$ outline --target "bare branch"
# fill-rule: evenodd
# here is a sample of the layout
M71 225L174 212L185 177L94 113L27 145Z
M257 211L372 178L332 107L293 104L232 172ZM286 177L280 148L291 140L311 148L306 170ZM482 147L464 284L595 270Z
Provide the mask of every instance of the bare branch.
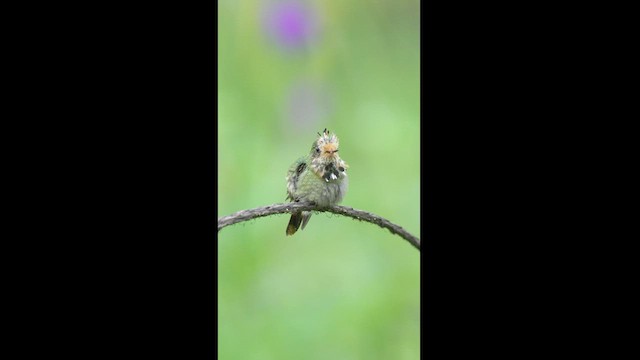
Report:
M401 227L393 223L386 219L372 213L343 206L336 205L323 208L319 207L312 203L296 202L283 204L275 204L252 209L242 210L230 215L222 217L218 219L218 231L227 226L241 222L261 217L284 213L290 213L293 211L307 211L328 212L353 218L360 221L366 221L387 229L392 233L397 235L403 238L420 251L420 239L414 236Z

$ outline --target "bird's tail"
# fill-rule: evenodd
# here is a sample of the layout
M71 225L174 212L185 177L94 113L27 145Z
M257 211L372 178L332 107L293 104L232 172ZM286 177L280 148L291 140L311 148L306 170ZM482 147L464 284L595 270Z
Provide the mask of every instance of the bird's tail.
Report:
M302 212L298 212L292 213L291 217L286 230L286 235L293 235L298 229L301 225L301 229L304 229L310 218L312 212L304 211Z

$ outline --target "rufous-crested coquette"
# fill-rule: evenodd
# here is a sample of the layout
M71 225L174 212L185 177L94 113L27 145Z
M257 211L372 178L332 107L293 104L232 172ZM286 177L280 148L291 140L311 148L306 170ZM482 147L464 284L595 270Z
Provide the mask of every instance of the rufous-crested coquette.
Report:
M339 140L335 134L331 134L325 129L322 134L318 133L318 137L313 143L309 154L296 160L289 169L286 177L287 183L287 200L298 202L312 202L321 207L338 204L344 197L348 187L348 179L346 171L348 166L338 155ZM293 235L301 225L303 230L311 217L311 212L307 211L293 212L286 230L286 235Z

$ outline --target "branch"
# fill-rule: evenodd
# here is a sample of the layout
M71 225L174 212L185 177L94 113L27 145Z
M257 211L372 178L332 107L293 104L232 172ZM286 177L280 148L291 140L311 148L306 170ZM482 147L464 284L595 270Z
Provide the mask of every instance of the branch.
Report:
M312 203L304 202L294 202L285 204L275 204L252 209L242 210L230 215L222 217L218 219L218 231L227 226L241 222L261 217L284 213L290 213L294 211L309 211L328 212L353 218L360 221L366 221L387 229L392 233L397 235L403 238L420 251L420 239L414 236L401 227L380 216L364 211L337 205L321 208Z

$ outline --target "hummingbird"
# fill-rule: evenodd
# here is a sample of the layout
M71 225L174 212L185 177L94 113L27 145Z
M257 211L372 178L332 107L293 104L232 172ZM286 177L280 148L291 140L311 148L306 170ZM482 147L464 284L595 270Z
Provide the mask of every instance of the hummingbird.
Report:
M287 184L287 199L296 202L307 201L312 202L319 206L324 207L337 204L343 199L348 187L348 179L346 171L348 166L338 155L339 141L336 134L332 134L325 128L322 134L318 133L318 138L313 142L309 154L298 159L291 165L286 176ZM286 230L286 235L293 235L300 226L304 229L311 216L311 211L293 212Z

